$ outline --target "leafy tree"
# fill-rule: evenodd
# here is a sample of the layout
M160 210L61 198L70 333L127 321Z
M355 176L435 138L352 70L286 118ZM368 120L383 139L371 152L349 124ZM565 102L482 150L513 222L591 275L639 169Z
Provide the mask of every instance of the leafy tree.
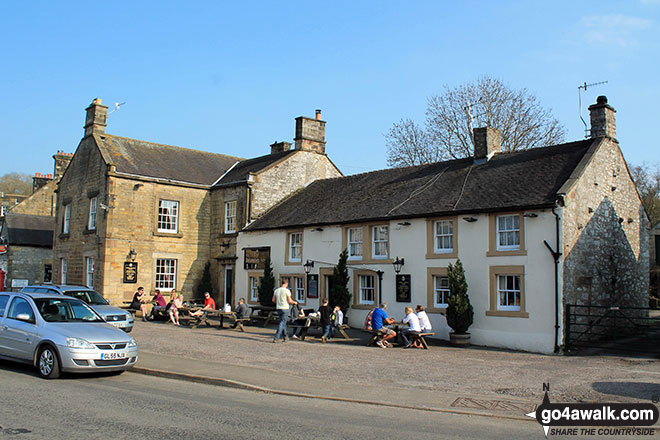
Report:
M502 151L507 152L540 147L560 143L564 140L565 129L552 115L551 111L542 107L534 96L526 89L514 90L499 80L484 76L473 82L451 88L445 85L443 94L429 97L427 104L425 128L420 126L410 119L403 119L392 127L385 136L386 140L388 165L398 167L416 165L472 156L474 148L472 130L472 118L475 126L488 126L502 130Z
M649 218L651 226L653 226L660 222L660 164L650 165L645 163L639 166L631 166L630 169L631 174Z
M30 175L22 173L13 172L0 176L0 192L12 194L30 195L32 192L32 178Z
M196 297L199 298L203 297L204 293L207 292L213 296L213 285L211 277L210 266L211 265L208 260L204 268L201 280L196 290Z
M349 309L352 295L349 291L348 286L349 278L347 264L348 254L345 248L340 254L338 264L334 267L333 271L331 287L328 295L330 304L334 306L339 306L344 311Z
M465 277L464 268L459 258L454 265L450 264L448 266L447 274L449 281L450 296L448 300L448 305L446 313L447 324L458 334L465 334L473 322L473 308L470 303L467 293L468 287Z
M270 256L265 260L264 275L259 279L258 293L259 303L263 306L272 306L272 298L275 288L275 280L272 266Z

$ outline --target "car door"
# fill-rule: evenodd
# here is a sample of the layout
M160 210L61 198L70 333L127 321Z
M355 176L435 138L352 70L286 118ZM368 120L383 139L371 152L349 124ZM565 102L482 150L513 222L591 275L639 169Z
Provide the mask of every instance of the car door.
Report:
M9 355L8 352L7 341L5 335L4 315L6 310L9 298L9 295L5 294L0 294L0 354L5 355Z
M36 313L28 300L19 296L17 296L12 299L6 312L3 325L3 337L6 342L7 354L10 356L25 360L32 360L34 349L38 340L36 321ZM16 318L22 314L28 315L31 322L22 321Z

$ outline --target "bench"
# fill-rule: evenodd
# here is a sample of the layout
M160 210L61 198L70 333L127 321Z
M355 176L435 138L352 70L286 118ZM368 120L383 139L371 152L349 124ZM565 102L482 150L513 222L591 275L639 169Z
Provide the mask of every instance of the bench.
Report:
M422 345L424 349L428 350L428 345L425 339L426 336L433 336L435 332L424 332L420 333L409 333L408 335L413 343L418 340Z
M310 320L309 318L305 324L295 324L292 322L287 323L287 327L293 329L301 329L300 335L297 336L301 339L299 340L304 340L306 336L309 329L312 328L316 329L321 328L321 326L318 320ZM350 339L346 331L350 326L343 324L337 327L339 332L345 339Z

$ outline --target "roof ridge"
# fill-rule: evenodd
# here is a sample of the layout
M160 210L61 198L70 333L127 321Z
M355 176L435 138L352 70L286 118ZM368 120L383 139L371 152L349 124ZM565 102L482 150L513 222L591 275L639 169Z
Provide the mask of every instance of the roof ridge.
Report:
M217 153L204 150L201 150L189 147L184 147L173 145L160 143L138 139L132 138L106 133L98 135L101 137L106 136L123 139L130 141L140 142L147 143L159 146L173 148L190 151L215 155L222 156L240 161L246 160L247 159L236 156L233 156L221 153Z

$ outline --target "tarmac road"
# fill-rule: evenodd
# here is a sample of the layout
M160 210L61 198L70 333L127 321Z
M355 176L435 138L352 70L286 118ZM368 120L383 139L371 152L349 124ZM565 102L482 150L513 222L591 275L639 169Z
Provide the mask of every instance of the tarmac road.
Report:
M2 389L0 404L0 438L35 439L192 439L226 438L231 439L381 439L400 438L431 439L448 438L465 439L480 438L543 439L541 427L534 423L483 417L378 407L374 406L267 394L141 375L129 372L119 375L69 376L59 380L50 381L39 379L29 367L0 361L0 382Z

